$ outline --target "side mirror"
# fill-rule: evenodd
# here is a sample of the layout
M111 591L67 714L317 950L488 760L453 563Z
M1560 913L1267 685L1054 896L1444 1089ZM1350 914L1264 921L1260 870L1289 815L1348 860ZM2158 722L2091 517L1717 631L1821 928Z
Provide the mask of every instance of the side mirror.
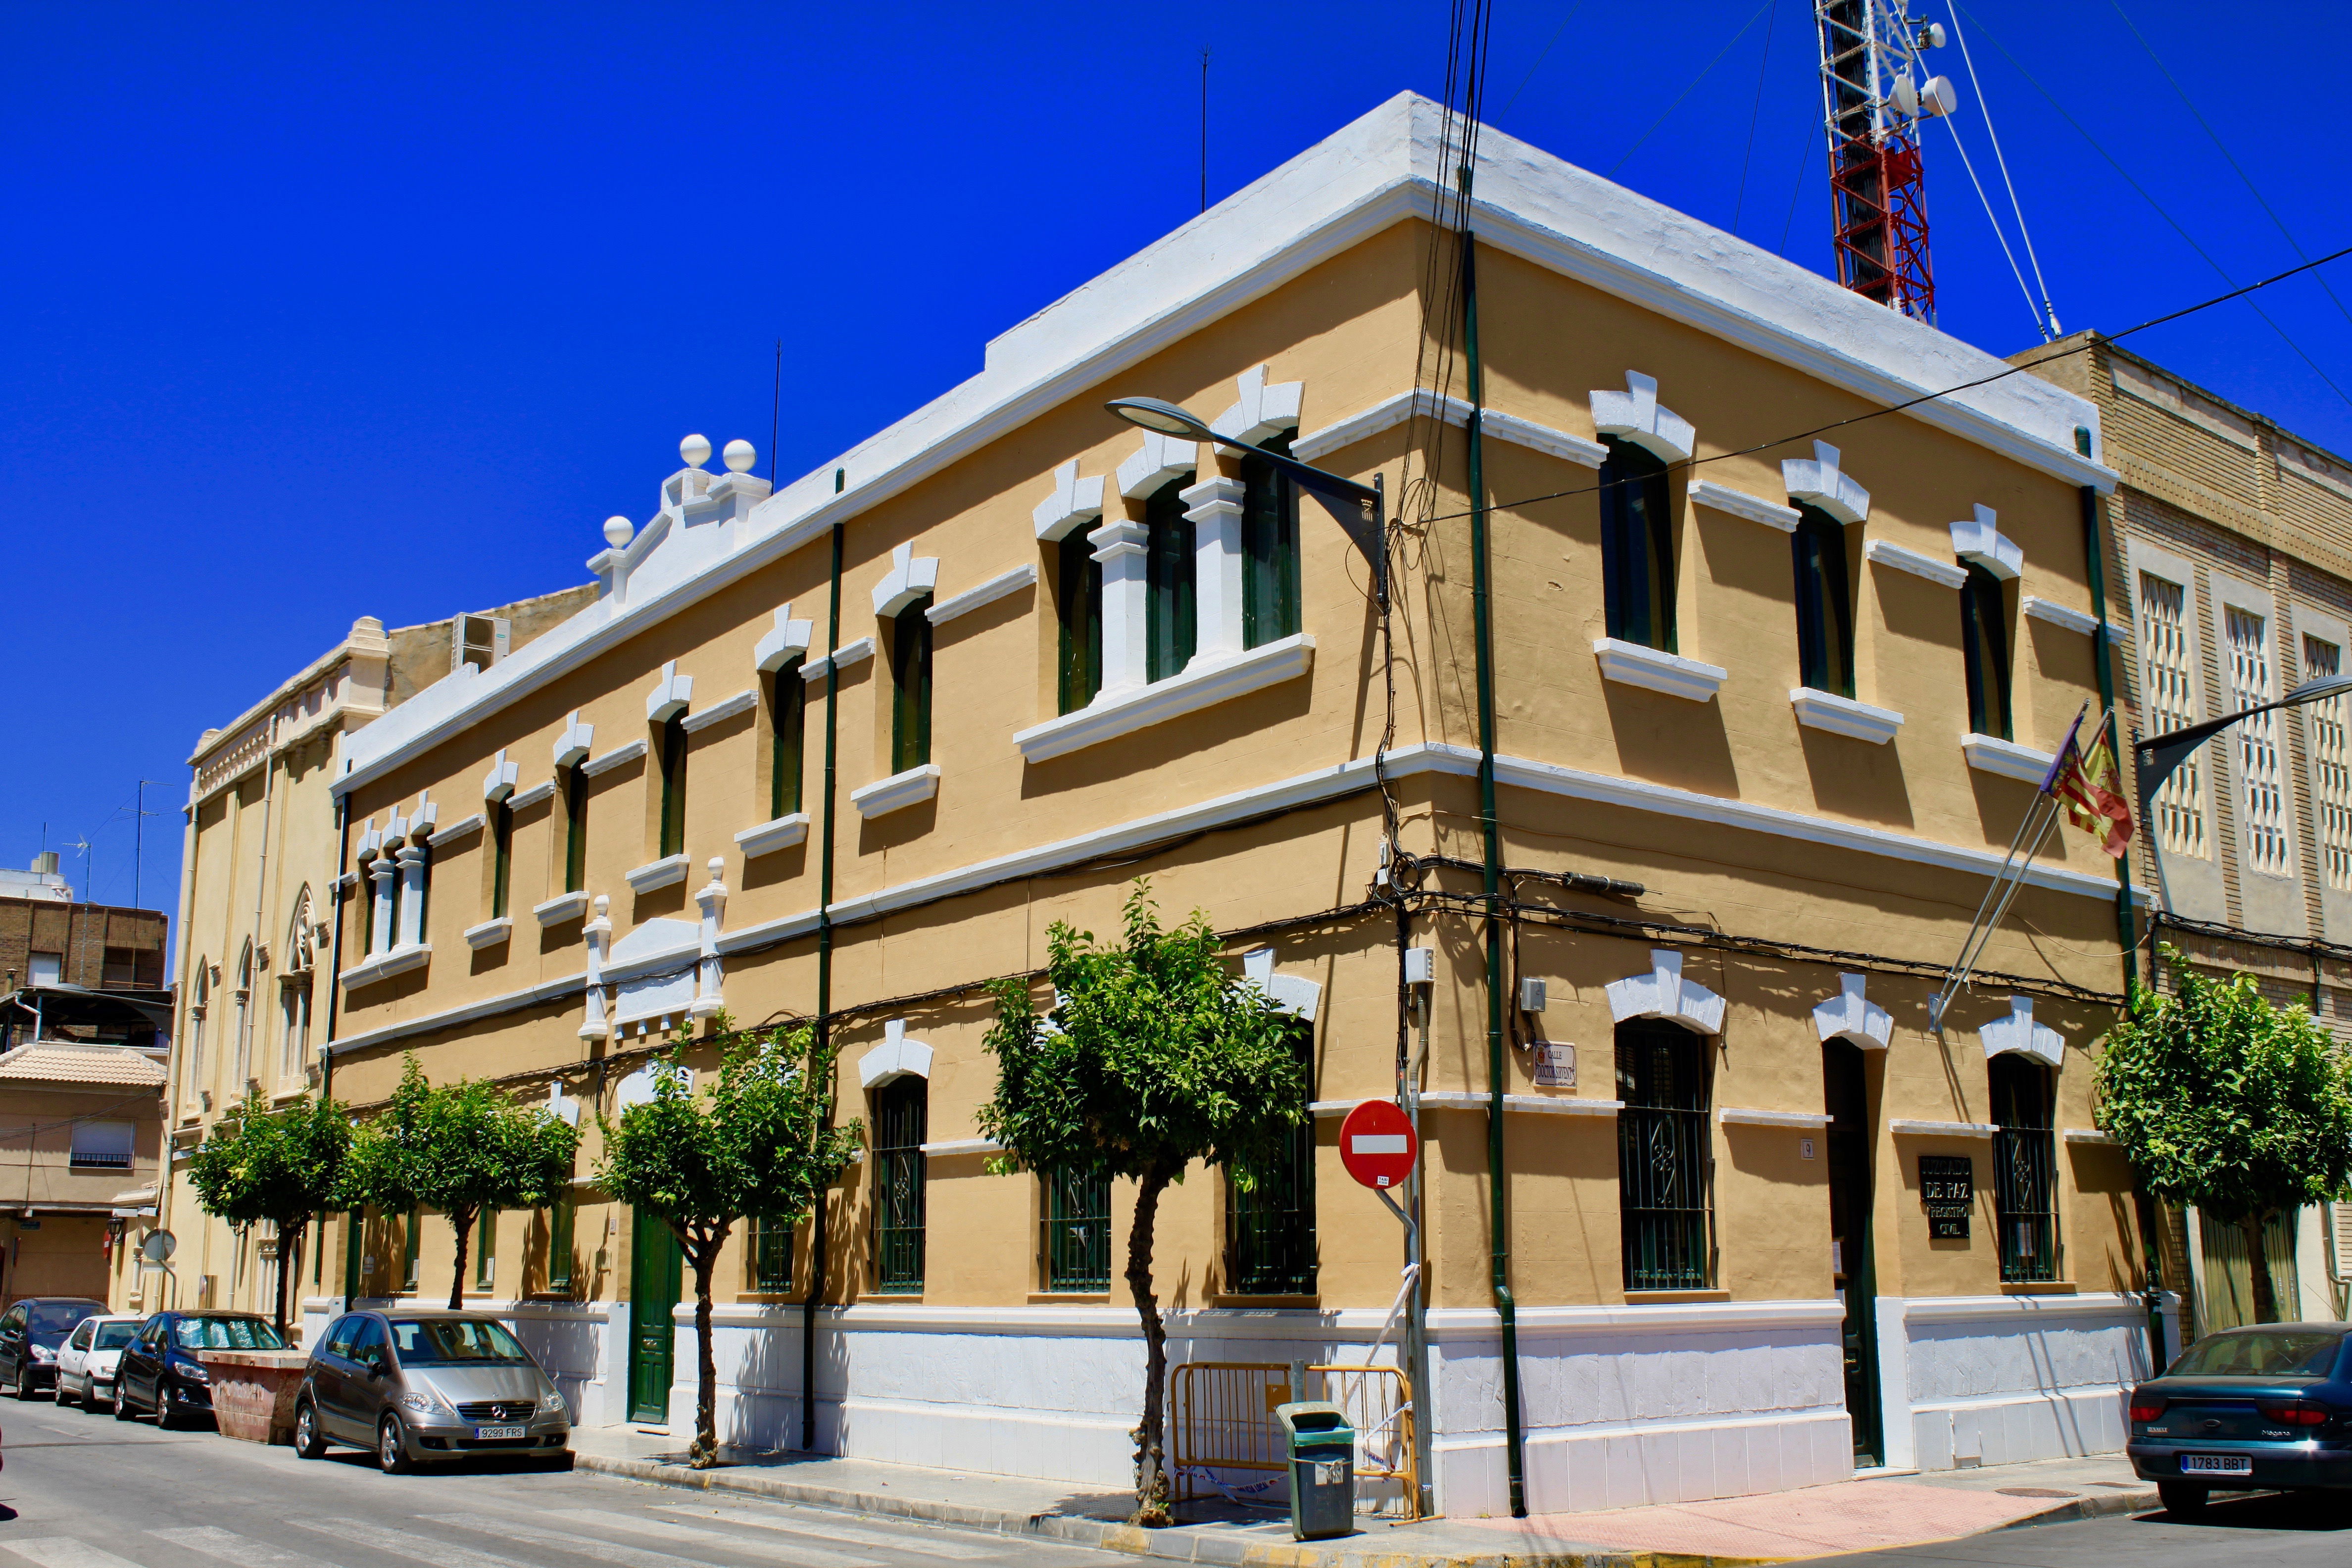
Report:
M370 1354L367 1364L368 1374L373 1378L379 1379L388 1376L390 1370L388 1360L380 1351Z

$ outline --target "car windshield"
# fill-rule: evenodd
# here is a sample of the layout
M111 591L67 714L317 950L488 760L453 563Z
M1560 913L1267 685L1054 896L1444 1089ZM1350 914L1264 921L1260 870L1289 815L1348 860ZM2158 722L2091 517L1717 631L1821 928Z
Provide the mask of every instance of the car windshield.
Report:
M2249 1375L2323 1379L2332 1374L2343 1334L2326 1331L2260 1331L2216 1334L2192 1346L2170 1370L2168 1376Z
M258 1319L238 1318L187 1318L177 1324L176 1340L181 1348L191 1350L280 1350L287 1347L269 1323Z
M137 1321L117 1321L98 1325L95 1331L95 1339L90 1348L94 1350L119 1349L128 1344L136 1334L140 1326Z
M520 1344L504 1327L495 1322L465 1320L430 1319L393 1322L391 1326L395 1348L403 1365L475 1364L529 1364L530 1358Z
M38 1342L58 1342L82 1321L102 1310L98 1303L88 1301L51 1301L34 1304L30 1309L27 1330L29 1336Z

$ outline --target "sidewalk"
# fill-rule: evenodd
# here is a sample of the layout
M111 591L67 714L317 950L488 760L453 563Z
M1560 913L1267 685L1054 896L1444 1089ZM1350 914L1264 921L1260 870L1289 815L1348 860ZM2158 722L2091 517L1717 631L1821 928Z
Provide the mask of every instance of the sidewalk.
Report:
M1992 1530L2155 1509L2157 1497L2120 1457L1871 1479L1740 1499L1531 1518L1437 1520L1406 1525L1360 1519L1359 1534L1345 1540L1302 1543L1291 1541L1286 1514L1213 1501L1180 1504L1178 1526L1150 1531L1124 1524L1132 1499L1051 1483L830 1457L727 1450L724 1465L695 1472L677 1438L617 1427L573 1429L578 1468L651 1482L919 1520L1182 1562L1288 1568L1646 1568L1670 1561L1675 1568L1731 1568L1945 1540Z

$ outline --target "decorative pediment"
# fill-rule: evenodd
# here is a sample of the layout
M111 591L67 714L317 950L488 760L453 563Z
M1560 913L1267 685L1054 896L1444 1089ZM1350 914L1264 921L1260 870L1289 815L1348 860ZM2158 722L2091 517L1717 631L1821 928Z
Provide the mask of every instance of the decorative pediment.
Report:
M614 1089L614 1114L616 1118L632 1106L653 1102L660 1075L680 1073L690 1089L692 1080L691 1069L669 1062L650 1062L619 1080Z
M613 944L605 960L607 968L616 968L635 961L670 953L690 952L698 946L698 929L691 922L658 916L640 922L627 935Z
M1267 385L1268 367L1263 364L1243 374L1238 379L1239 401L1212 421L1212 428L1222 436L1255 445L1297 426L1302 405L1303 383L1295 382Z
M553 764L559 770L576 764L588 757L593 748L594 725L582 722L579 711L573 710L566 729L558 736L553 746Z
M649 723L662 723L689 707L693 687L693 678L677 674L676 660L666 661L660 679L647 694L646 701L646 714Z
M2021 574L2022 558L2021 547L1998 531L1996 512L1993 508L1978 503L1970 520L1950 523L1949 530L1954 553L2004 581L2015 580Z
M1786 459L1782 464L1784 486L1790 499L1800 504L1812 506L1846 525L1865 521L1870 509L1870 493L1840 468L1841 450L1824 442L1815 441L1812 459Z
M1844 1039L1864 1049L1885 1049L1890 1042L1892 1021L1887 1010L1865 999L1865 974L1843 973L1840 994L1814 1006L1811 1015L1820 1040Z
M519 763L509 760L507 751L502 748L483 780L483 797L486 802L494 803L504 801L514 792L519 777Z
M582 1110L581 1102L567 1097L564 1086L561 1080L551 1081L546 1109L549 1115L572 1126L578 1127Z
M773 628L755 644L755 666L761 672L771 672L781 668L793 660L805 657L813 630L812 621L792 619L792 605L788 603L776 610Z
M1595 390L1589 395L1597 433L1630 441L1666 462L1686 461L1695 450L1696 436L1692 424L1658 404L1655 378L1629 370L1626 392Z
M1321 984L1298 975L1279 973L1275 967L1275 950L1269 945L1243 953L1244 978L1269 997L1281 1011L1310 1024L1316 1020L1319 1005Z
M2005 1053L2021 1054L2054 1068L2062 1065L2066 1040L2056 1029L2034 1022L2032 997L2016 994L2010 998L2011 1014L1980 1026L1978 1032L1988 1058Z
M877 617L890 618L909 605L936 591L940 562L936 557L914 558L911 543L901 543L894 550L892 569L873 590L872 602Z
M1120 495L1133 499L1148 498L1170 481L1194 472L1198 465L1199 442L1190 438L1168 436L1149 430L1141 432L1142 443L1139 450L1119 465L1116 474Z
M864 1054L858 1060L861 1086L871 1090L901 1077L910 1076L929 1079L934 1054L931 1047L904 1036L905 1019L896 1018L885 1022L885 1042Z
M1726 1005L1722 997L1682 975L1684 954L1674 949L1655 949L1651 951L1652 971L1610 983L1605 989L1615 1023L1643 1018L1667 1018L1706 1035L1720 1034Z
M1055 489L1032 510L1035 537L1042 542L1056 542L1102 515L1104 504L1104 479L1102 476L1078 477L1078 459L1072 459L1055 471Z

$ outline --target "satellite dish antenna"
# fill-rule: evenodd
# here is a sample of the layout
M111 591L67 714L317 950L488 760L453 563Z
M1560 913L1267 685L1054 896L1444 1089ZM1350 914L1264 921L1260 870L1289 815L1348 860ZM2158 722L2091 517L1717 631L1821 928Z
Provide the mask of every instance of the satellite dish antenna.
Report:
M176 1238L169 1229L158 1229L146 1237L141 1245L141 1254L147 1260L160 1265L169 1260L176 1250Z
M1937 75L1926 82L1917 94L1920 114L1928 117L1949 117L1957 110L1957 91L1949 79Z
M1889 91L1887 100L1901 118L1907 120L1917 117L1920 110L1920 95L1918 90L1907 77L1897 77Z

